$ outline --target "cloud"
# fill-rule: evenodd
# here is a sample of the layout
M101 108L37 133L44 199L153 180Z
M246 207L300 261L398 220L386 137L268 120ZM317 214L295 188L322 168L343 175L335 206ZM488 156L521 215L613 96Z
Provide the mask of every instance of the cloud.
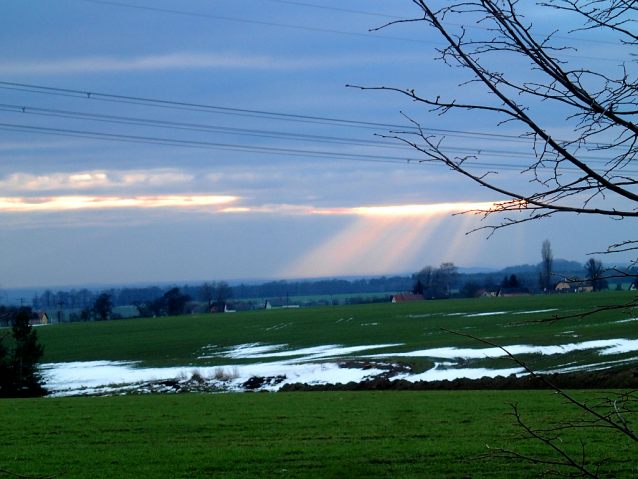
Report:
M267 55L246 55L239 53L200 53L181 52L172 54L128 57L102 56L41 61L5 63L0 66L0 74L58 74L116 72L187 69L199 68L264 70L300 70L334 68L346 66L394 62L403 61L395 56L380 55L300 57L279 57Z
M65 196L64 196L58 197L22 198L0 198L0 211L9 212L32 212L95 209L133 208L185 208L217 206L234 202L239 198L231 196L147 196L126 198L126 197Z
M317 214L339 214L369 216L384 217L417 217L430 216L435 214L461 212L473 210L486 210L493 206L495 202L486 202L482 203L453 203L433 204L386 206L322 209L313 212Z
M319 208L306 205L272 204L252 207L251 212L272 213L277 213L291 215L345 215L365 217L406 218L417 218L430 217L441 214L458 213L469 211L486 210L493 206L495 202L484 202L482 203L450 203L434 204L382 206Z
M14 173L0 181L0 190L14 192L46 191L55 190L78 190L92 188L128 187L135 185L146 184L152 186L161 186L169 184L189 182L194 179L194 175L184 173L178 170L166 169L157 169L153 170L115 171L96 170L70 173L58 172L45 175L35 175L24 173Z
M85 209L141 208L158 208L162 207L187 208L217 205L239 201L240 197L227 195L175 195L101 196L79 195L40 197L0 197L0 212L10 212L59 211ZM241 213L268 214L288 216L330 215L396 219L408 219L431 218L437 215L468 211L485 210L493 206L493 201L484 203L452 203L413 205L319 208L309 205L283 204L247 204L210 210L214 213ZM68 187L81 188L89 186L114 186L105 173L79 173L63 176L62 180L56 177L17 177L13 175L10 180L18 181L22 188L31 190L52 189L61 185ZM131 184L152 181L155 176L146 174L127 174L120 177L118 184ZM248 203L250 199L244 198L244 203Z

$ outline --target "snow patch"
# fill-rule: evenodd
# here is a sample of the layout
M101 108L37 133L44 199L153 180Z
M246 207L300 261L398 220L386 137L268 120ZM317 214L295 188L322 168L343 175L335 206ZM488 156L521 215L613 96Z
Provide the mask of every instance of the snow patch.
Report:
M139 362L129 361L102 361L42 364L40 368L47 388L53 392L50 397L90 394L125 394L129 392L158 392L145 383L175 380L188 381L196 373L214 386L215 391L244 391L246 382L255 377L277 379L263 382L259 390L274 391L289 383L301 383L314 384L358 382L386 373L385 369L371 368L341 367L336 360L355 355L370 358L385 358L392 356L433 358L436 367L419 374L401 373L390 378L417 381L453 380L459 378L477 379L486 376L493 377L525 374L524 368L495 369L458 367L463 360L506 356L505 352L499 348L461 348L447 347L405 352L389 352L371 355L364 352L376 349L403 346L403 343L354 346L327 345L289 350L285 350L287 344L268 345L257 343L246 343L206 357L222 357L230 359L255 359L264 361L259 363L238 365L232 363L210 367L191 366L160 368L139 368ZM583 350L596 350L601 357L638 351L638 341L620 338L550 346L518 345L504 346L513 355L535 354L546 355L561 354ZM635 362L638 357L604 361L598 364L576 365L572 361L551 372L570 372ZM228 368L233 374L219 374ZM216 349L218 346L208 346L205 350Z
M553 308L551 309L545 309L539 310L525 311L513 312L512 314L518 315L523 314L529 314L542 313L554 311L558 310L558 308Z
M575 351L594 349L599 349L599 355L621 354L638 350L638 340L618 339L598 340L550 346L518 345L508 345L503 347L512 355L535 354L548 355L563 354ZM394 356L411 357L425 357L447 359L475 359L508 356L503 350L497 347L485 348L466 348L444 347L410 352L394 353ZM375 359L384 355L375 355Z

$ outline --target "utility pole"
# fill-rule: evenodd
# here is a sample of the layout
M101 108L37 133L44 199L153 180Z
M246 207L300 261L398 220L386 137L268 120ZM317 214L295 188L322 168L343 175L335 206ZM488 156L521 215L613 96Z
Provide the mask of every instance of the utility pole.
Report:
M64 301L60 301L57 303L59 307L58 314L58 322L61 323L61 310L64 304L65 304Z
M19 298L20 303L20 307L23 308L24 304L24 301L27 299L23 298Z

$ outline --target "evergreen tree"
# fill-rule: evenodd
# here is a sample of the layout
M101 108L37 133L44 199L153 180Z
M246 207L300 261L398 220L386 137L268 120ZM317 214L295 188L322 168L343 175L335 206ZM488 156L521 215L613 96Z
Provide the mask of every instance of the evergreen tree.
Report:
M0 338L0 397L2 397L3 393L6 389L9 383L10 371L9 353L4 343L6 338L11 333L4 333Z
M423 294L424 292L424 288L420 280L418 280L412 291L413 294Z
M0 397L33 397L43 395L47 393L36 365L43 354L44 348L38 342L37 333L29 323L29 316L25 309L21 309L16 316L12 328L12 336L11 347L7 347L6 336L1 339L5 340L0 344Z

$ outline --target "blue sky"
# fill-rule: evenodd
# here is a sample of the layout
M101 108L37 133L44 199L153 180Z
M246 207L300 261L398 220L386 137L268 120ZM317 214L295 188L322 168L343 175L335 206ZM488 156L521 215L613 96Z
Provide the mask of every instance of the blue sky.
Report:
M110 2L79 0L4 0L0 24L0 188L0 281L5 288L100 283L287 278L401 273L450 260L460 266L502 266L539 261L542 240L551 240L555 256L585 262L587 254L629 236L629 222L566 216L501 230L487 241L485 232L465 234L483 223L474 215L452 215L477 205L505 200L439 166L418 164L419 154L397 141L379 136L411 126L406 116L441 136L454 154L476 154L483 163L507 164L498 179L525 188L529 181L517 168L534 157L530 144L516 137L523 132L512 124L497 126L498 118L475 114L437 115L397 93L346 88L346 84L408 88L461 98L484 98L485 92L477 86L456 87L467 78L463 71L434 61L441 40L423 24L401 24L376 32L368 31L393 19L419 15L411 1L320 1L292 2L269 0L130 0ZM582 42L576 34L568 61L616 68L623 53L603 42ZM572 129L560 111L538 109L538 116L555 135L569 135ZM567 19L532 9L528 13L542 34L564 25ZM485 137L471 132L496 133L505 137Z

